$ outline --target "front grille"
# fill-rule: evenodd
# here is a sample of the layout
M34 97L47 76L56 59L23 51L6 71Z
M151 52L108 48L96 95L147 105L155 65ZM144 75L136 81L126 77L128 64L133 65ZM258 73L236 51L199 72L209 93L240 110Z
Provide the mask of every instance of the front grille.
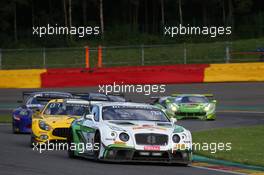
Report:
M204 116L207 114L204 112L176 112L175 115L182 116L191 116L189 117L195 116L193 117L198 116Z
M194 104L185 104L187 105L182 105L182 107L189 108L195 108L200 105Z
M117 149L110 149L108 150L105 158L107 159L122 160L131 160L134 152L133 150L128 150L120 148L115 148Z
M63 137L67 137L69 132L69 128L55 128L52 133L54 136Z
M163 134L156 134L152 133L149 133L145 134L135 134L136 143L139 145L167 145L168 141L168 136Z
M145 156L140 154L141 151L135 151L133 156L133 160L139 161L143 160L150 161L169 161L170 157L168 152L156 152L161 154L159 155L161 156L155 156L154 157L153 152L146 152L150 154ZM145 150L144 152L146 153Z

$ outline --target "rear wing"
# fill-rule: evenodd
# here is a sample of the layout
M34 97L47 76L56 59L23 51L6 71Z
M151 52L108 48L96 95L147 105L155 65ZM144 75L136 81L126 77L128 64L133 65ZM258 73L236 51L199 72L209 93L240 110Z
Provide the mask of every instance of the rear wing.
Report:
M91 97L91 93L87 93L77 92L77 93L75 92L70 93L74 96L72 97L76 99L81 99L89 101L107 101L107 97L102 94L102 96L95 96Z
M214 95L212 94L171 94L172 97L175 97L183 95L191 95L189 96L194 95L201 95L209 98L210 97L214 97Z
M32 95L36 95L36 99L39 101L49 101L53 99L61 99L70 98L73 96L69 93L66 93L54 92L32 91L26 91L22 92L22 98L24 102L27 98L28 97Z
M37 91L23 91L22 94L22 100L17 100L17 103L22 104L20 103L24 103L27 98L28 97L36 92Z
M152 100L158 100L163 97L161 96L153 96L149 98Z
M27 97L34 94L35 93L39 91L23 91L22 94L23 100Z
M125 96L125 95L120 93L116 93L106 94L108 95L101 93L78 93L72 92L74 93L70 93L72 94L74 98L87 100L90 101L109 101L124 102L126 101Z
M150 104L153 104L158 103L161 98L166 98L169 96L154 96L150 97Z
M80 93L74 92L70 92L73 96L74 97L80 97L85 96L89 96L89 93Z
M63 103L69 105L74 106L74 105L86 107L90 107L92 105L91 102L91 101L77 99L75 98L71 98L63 100Z
M123 93L108 93L107 96L114 96L125 97L125 94Z
M118 96L123 97L126 95L122 93L110 93L106 94L102 93L93 93L94 94L99 94L107 96L111 96L109 95L114 96ZM74 96L90 96L91 94L91 93L87 93L77 92L69 92Z

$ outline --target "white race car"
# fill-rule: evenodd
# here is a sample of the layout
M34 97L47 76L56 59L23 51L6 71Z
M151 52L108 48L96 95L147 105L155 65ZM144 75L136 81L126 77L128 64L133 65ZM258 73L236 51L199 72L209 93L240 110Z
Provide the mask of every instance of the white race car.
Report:
M192 157L192 137L190 132L184 128L175 124L175 119L170 120L163 111L152 105L135 103L122 102L91 102L91 111L81 118L74 121L71 126L68 138L68 143L70 146L68 150L68 154L70 158L78 156L98 160L115 161L119 162L126 161L143 161L154 162L177 163L184 165L188 165L191 161Z

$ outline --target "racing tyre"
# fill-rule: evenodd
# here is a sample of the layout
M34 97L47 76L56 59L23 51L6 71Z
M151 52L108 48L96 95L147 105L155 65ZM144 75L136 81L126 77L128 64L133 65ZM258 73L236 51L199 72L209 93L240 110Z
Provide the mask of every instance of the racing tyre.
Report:
M37 143L35 142L33 136L31 136L30 143L30 147L33 148L34 146L33 145Z
M216 119L214 118L207 118L204 120L209 121L214 121Z
M100 158L99 158L101 147L101 139L100 132L97 131L95 134L94 139L94 144L96 144L97 142L97 144L99 148L99 149L94 150L94 159L95 161L99 161Z
M14 122L12 125L12 130L13 134L17 134L18 133L15 129Z
M69 158L76 158L75 153L74 155L74 150L71 150L70 147L71 143L73 143L73 133L71 128L70 127L68 138L67 136L68 150L68 154Z
M192 161L192 153L188 153L188 160L185 160L181 165L186 167L190 165L191 165Z

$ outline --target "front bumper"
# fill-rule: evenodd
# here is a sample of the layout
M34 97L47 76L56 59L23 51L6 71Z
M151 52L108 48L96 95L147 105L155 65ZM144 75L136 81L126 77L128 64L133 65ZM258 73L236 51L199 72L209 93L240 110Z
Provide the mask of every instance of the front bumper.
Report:
M216 117L215 113L198 112L183 112L179 111L174 114L175 118L180 119L196 118L203 120L214 120Z
M19 121L13 119L13 128L15 132L20 133L31 133L31 129L32 123L31 119L22 119Z
M191 163L192 157L192 152L187 150L185 151L174 151L170 150L164 151L152 151L136 150L132 148L111 147L110 148L106 148L104 152L104 156L102 160L106 161L121 162L153 162L172 163L187 164Z
M35 130L34 128L32 131L32 137L34 140L34 142L39 143L56 142L66 142L68 133L69 132L69 128L55 128L49 131L44 131L40 129Z

